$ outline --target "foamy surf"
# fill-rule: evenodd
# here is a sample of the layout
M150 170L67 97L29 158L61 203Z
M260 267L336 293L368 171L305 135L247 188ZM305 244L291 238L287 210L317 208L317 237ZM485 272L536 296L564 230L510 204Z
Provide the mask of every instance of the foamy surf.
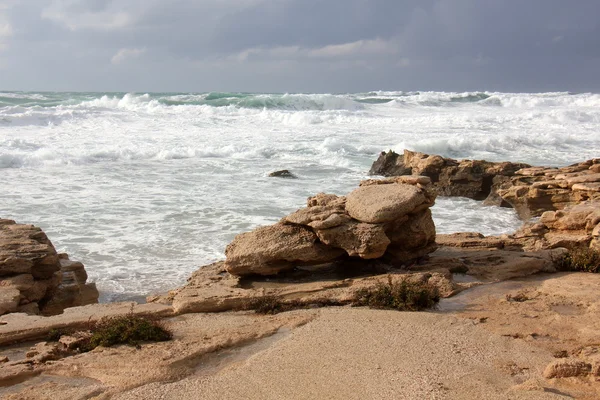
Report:
M156 93L0 93L0 216L42 226L59 249L84 262L92 279L98 282L104 301L166 290L182 284L190 273L199 266L222 258L225 245L238 233L272 222L304 204L306 197L322 191L344 194L356 187L380 151L410 149L453 157L516 161L555 166L600 156L600 95L560 93L520 94L485 92L448 93L379 91L353 94ZM520 224L512 210L484 207L479 203L462 199L439 199L433 210L438 232L445 233L477 229L488 235L514 231ZM286 180L267 177L269 171L289 168L300 179Z

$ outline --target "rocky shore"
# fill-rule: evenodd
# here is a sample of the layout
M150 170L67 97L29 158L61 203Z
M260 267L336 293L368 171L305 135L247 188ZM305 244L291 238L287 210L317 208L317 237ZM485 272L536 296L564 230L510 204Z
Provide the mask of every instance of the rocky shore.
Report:
M82 263L70 260L67 254L58 254L53 245L42 230L32 225L16 224L13 220L0 219L0 315L15 312L30 314L52 315L62 313L65 308L98 303L98 292L94 283L87 283L87 274Z
M0 372L0 396L8 399L261 398L326 398L555 399L600 397L600 300L597 295L600 275L577 272L557 272L563 260L575 251L600 251L600 158L563 168L532 167L524 164L449 159L434 155L406 151L401 155L383 152L370 171L386 177L367 180L345 196L321 193L309 198L305 207L283 217L278 223L238 235L225 249L226 260L197 269L184 286L162 295L149 296L147 304L119 303L97 305L97 290L87 280L83 265L57 253L41 229L0 219L0 315ZM437 196L464 196L515 209L526 223L514 234L486 238L477 232L436 235L430 209ZM58 342L41 341L53 330L78 331L108 315L153 315L173 332L173 341L132 346L100 347L86 353L74 352L66 335ZM402 312L349 306L356 293L389 282L419 282L435 288L441 299L437 309L429 312ZM304 304L305 308L274 315L256 315L246 305L265 298ZM335 304L339 307L319 308L319 304Z
M484 200L487 204L514 208L523 221L540 215L546 211L554 211L589 200L600 200L600 157L562 168L533 167L527 164L507 162L491 162L480 160L458 160L406 150L401 155L391 151L381 153L369 172L373 175L396 176L424 175L432 179L434 189L439 195L468 197L477 200Z

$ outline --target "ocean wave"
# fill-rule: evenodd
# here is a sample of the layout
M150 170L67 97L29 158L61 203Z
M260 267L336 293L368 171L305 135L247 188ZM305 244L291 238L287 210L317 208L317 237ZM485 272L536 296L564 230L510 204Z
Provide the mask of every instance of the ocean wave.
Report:
M327 138L320 142L314 142L311 146L290 144L281 145L273 144L262 145L238 144L191 146L173 145L169 146L141 144L135 144L115 146L108 145L91 150L84 150L80 147L69 149L55 149L33 144L21 144L11 147L11 142L0 145L0 168L13 168L36 167L47 165L70 165L77 166L90 164L141 161L164 161L196 158L201 159L212 159L216 158L233 160L260 161L275 159L317 162L323 165L333 165L345 167L351 167L351 162L347 157L368 154L376 154L379 149L375 146L364 146L356 147L334 138Z
M554 133L525 135L516 133L497 135L476 134L460 136L450 136L438 138L430 138L414 139L410 141L403 141L392 147L394 151L401 152L405 149L454 158L464 158L469 154L468 158L483 159L490 161L523 161L535 164L554 166L565 165L573 161L573 155L578 154L578 161L595 157L597 141L593 132L587 135L558 133Z
M365 106L348 97L325 94L259 94L237 93L225 93L214 92L206 94L183 94L168 96L156 96L148 94L138 95L129 93L122 97L105 95L97 99L83 102L82 106L109 108L116 108L136 110L161 107L178 106L200 106L245 108L250 109L269 109L297 111L314 110L318 111L335 110L361 110Z
M185 111L201 113L230 114L268 110L287 112L313 111L317 112L338 111L358 112L384 110L390 107L441 107L462 108L476 106L497 107L528 110L565 109L592 109L600 107L600 95L591 93L575 94L564 92L532 94L527 93L471 92L406 92L379 91L353 94L263 94L224 92L167 94L153 93L138 94L134 93L58 93L46 94L11 92L0 93L0 121L9 122L30 116L46 119L71 113L77 117L86 117L86 113L95 113L110 110L154 114L165 114Z
M488 98L483 100L481 104L488 105L494 105L511 108L520 109L533 109L538 108L542 109L562 107L563 108L592 108L600 106L600 94L584 93L586 94L571 94L567 92L557 92L555 93L524 94L490 93Z

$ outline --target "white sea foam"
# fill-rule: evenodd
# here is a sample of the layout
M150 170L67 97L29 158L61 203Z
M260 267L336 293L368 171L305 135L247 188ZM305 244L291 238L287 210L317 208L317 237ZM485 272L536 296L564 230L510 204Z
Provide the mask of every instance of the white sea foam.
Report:
M0 93L0 216L42 226L58 248L85 262L91 278L98 282L104 300L156 292L180 285L199 266L222 258L225 245L238 233L278 220L284 215L303 205L307 196L323 191L343 194L355 188L381 150L406 148L454 157L520 161L548 165L564 165L600 155L600 95L593 94L547 93L543 94L407 92L382 91L356 94L293 94L281 95L236 93L122 94ZM433 211L439 233L477 229L488 235L509 232L520 224L512 210L492 208L465 199L439 199ZM269 171L290 168L300 179L292 180L267 178Z

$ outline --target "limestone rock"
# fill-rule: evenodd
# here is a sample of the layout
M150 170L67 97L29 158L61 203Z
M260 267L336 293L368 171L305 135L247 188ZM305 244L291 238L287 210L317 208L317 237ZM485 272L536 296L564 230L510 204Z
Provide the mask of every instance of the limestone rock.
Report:
M16 312L35 313L41 310L46 314L60 313L64 308L97 302L98 294L93 285L86 285L87 276L83 264L69 260L67 255L59 255L50 241L41 229L31 225L16 224L13 220L0 220L0 315L9 312ZM73 286L71 292L86 292L86 297L65 295L64 290L69 285Z
M600 159L594 159L569 166L560 168L533 167L520 163L502 162L498 163L475 160L457 160L405 150L402 156L393 152L382 153L371 169L369 173L387 176L408 175L424 175L430 177L433 183L433 188L438 195L467 197L479 200L485 200L487 204L514 208L523 220L540 215L546 211L560 210L587 200L600 199Z
M397 176L389 178L381 179L372 179L364 180L360 182L360 186L364 186L384 184L398 183L402 183L419 186L420 185L426 186L432 183L431 178L426 176L414 175L404 175L402 176Z
M561 210L569 206L575 205L587 200L600 200L600 175L592 167L600 164L600 159L594 159L567 167L559 168L538 168L538 174L533 174L528 170L520 170L507 182L497 190L498 194L504 201L513 206L522 219L527 219L533 216L540 216L546 211Z
M357 256L364 259L369 259L378 258L384 255L387 248L390 243L390 239L386 235L384 226L380 224L369 224L357 222L350 222L333 228L316 230L316 233L320 240L327 245L343 249L347 252L349 256Z
M509 177L514 175L517 170L528 167L528 164L504 162L497 163L478 160L464 160L460 161L439 156L404 150L404 154L400 155L392 151L381 153L378 159L374 162L369 174L373 175L394 176L409 175L426 176L432 179L434 189L438 195L451 196L459 196L482 200L488 198L493 191L492 187L500 184L502 180L493 181L495 177Z
M17 311L20 299L20 291L13 287L5 287L0 285L0 315L8 313Z
M517 244L512 242L508 237L496 237L492 236L486 237L480 233L474 232L459 232L461 233L445 234L436 234L436 243L442 246L462 248L500 249L514 245L519 248L522 247Z
M23 305L19 305L19 306L16 311L16 313L23 313L29 315L37 315L41 312L40 311L38 303L32 302L34 303L28 303Z
M61 270L63 273L68 272L73 272L75 280L79 283L86 283L88 276L83 264L78 261L73 261L69 259L67 255L63 253L59 255L60 259Z
M330 206L339 207L343 208L345 204L345 197L341 197L334 194L318 193L318 194L307 199L307 207L322 206Z
M555 378L563 378L581 376L588 376L591 372L592 366L584 361L570 358L571 359L559 359L552 362L547 366L543 373L543 376L548 379Z
M351 217L359 221L374 224L389 222L399 219L408 214L413 212L420 206L425 205L428 207L433 204L426 196L423 190L411 185L403 184L387 184L385 185L372 185L362 186L348 194L346 201L346 209Z
M71 335L63 335L60 337L58 342L62 345L62 349L66 351L70 351L75 350L87 341L92 335L92 333L88 331L80 331L72 333Z
M61 346L57 343L40 342L31 348L26 354L28 361L36 364L40 364L52 360L57 360L62 358L62 352L60 348Z
M19 274L31 274L36 279L50 279L54 273L60 269L58 261L58 256L52 244L41 229L31 225L27 225L17 224L9 220L4 220L5 222L0 225L0 276L7 276Z
M158 317L169 316L173 314L171 307L158 304L137 304L130 302L117 303L95 304L70 308L66 308L62 314L50 316L28 315L17 313L6 314L1 317L0 330L0 346L18 342L34 340L46 337L51 330L75 331L88 329L90 325L106 317L130 314L144 316L150 315Z
M62 272L60 284L55 288L50 299L44 303L40 310L43 315L53 315L61 313L66 308L79 306L96 303L98 302L98 292L94 283L88 284L78 282L74 271Z
M342 250L328 247L318 242L317 235L309 229L298 225L288 225L281 223L260 228L254 231L237 235L233 241L226 247L226 268L228 272L237 275L248 275L252 274L265 275L271 275L294 268L295 265L307 263L316 264L330 262L343 254Z
M324 223L325 220L329 220L331 224L335 220L339 220L344 217L345 212L343 206L332 206L328 205L322 206L317 205L300 209L284 218L283 221L288 223L302 225L308 225L312 223ZM332 227L338 225L330 225ZM341 220L340 224L344 222Z
M533 250L552 248L561 248L573 249L583 247L589 247L596 248L600 231L600 199L569 206L561 210L544 212L537 223L527 223L514 234L509 237L521 242L524 249Z
M315 266L341 260L345 257L355 257L366 260L384 257L393 258L396 263L402 263L419 258L435 250L435 228L429 209L434 203L435 195L429 188L430 181L428 177L395 178L384 180L372 180L361 182L361 186L345 197L321 193L309 198L306 207L298 210L283 218L278 224L260 228L254 231L238 235L226 250L225 268L229 273L240 276L255 274L262 275L272 275L298 267Z
M427 244L434 243L436 236L435 227L430 210L428 209L409 216L406 221L398 220L386 224L386 232L393 246L400 246L406 249L415 249Z

